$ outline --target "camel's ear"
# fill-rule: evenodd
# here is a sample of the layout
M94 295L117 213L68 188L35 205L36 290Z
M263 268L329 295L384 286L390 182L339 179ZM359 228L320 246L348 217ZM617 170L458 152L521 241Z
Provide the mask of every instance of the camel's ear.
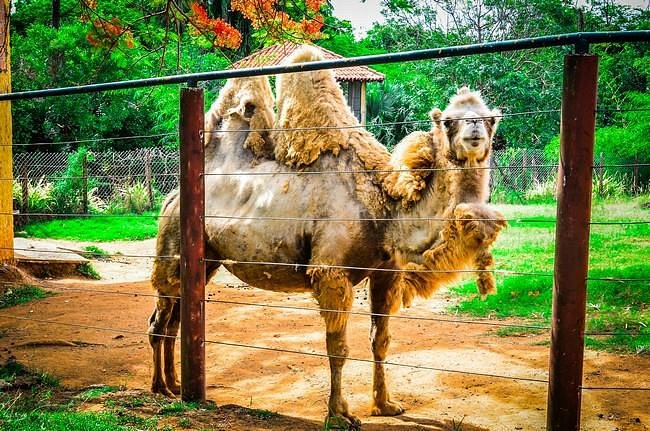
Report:
M468 94L471 92L468 86L467 85L463 85L462 87L457 90L457 94L460 95Z
M492 126L492 132L493 134L496 130L501 120L502 116L502 112L498 109L493 109L490 114L491 118L490 117L490 122Z
M435 126L440 127L441 125L442 110L435 108L430 111L429 116L434 124Z

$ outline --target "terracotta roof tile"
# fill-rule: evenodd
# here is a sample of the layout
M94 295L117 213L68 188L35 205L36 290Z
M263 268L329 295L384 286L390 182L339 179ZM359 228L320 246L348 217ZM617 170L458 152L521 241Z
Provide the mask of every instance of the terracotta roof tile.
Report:
M275 65L279 65L301 45L290 42L271 46L258 51L234 63L230 68L237 69L268 66ZM375 81L379 82L383 81L385 77L383 74L365 66L354 66L342 68L334 69L335 78L339 81ZM325 60L345 58L333 52L317 46L317 48L323 53Z

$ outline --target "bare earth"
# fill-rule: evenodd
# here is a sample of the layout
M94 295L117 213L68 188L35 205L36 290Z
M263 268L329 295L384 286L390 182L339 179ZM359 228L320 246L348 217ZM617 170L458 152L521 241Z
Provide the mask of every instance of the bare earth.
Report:
M12 355L25 364L58 377L65 387L80 388L95 384L122 385L133 391L147 391L151 374L150 350L145 333L155 298L132 294L153 294L148 278L151 260L122 258L123 262L94 262L104 281L62 280L49 283L57 294L40 301L5 310L1 314L94 326L97 330L0 318L0 360L5 360ZM462 420L462 430L545 430L546 384L388 365L389 381L394 399L403 403L408 412L396 418L370 418L372 364L348 360L345 367L343 385L352 411L361 418L364 430L450 430ZM201 428L238 430L261 429L321 430L329 388L329 368L325 358L208 343L206 347L208 397L222 407L211 416L200 417ZM546 380L548 359L547 334L500 338L488 326L394 319L391 324L393 337L388 361L396 363ZM319 353L325 352L324 327L318 312L215 303L207 303L207 340ZM646 392L589 390L583 393L583 430L633 431L650 429L650 397ZM647 386L650 375L650 357L586 351L584 386ZM234 286L238 281L223 271L208 286L209 299L267 304L316 307L308 294L290 295ZM369 316L351 315L349 330L350 358L370 358ZM440 313L452 300L443 293L429 301L422 301L400 314L453 319ZM152 254L153 240L136 243L95 244L106 250L128 254ZM241 419L245 409L264 409L280 415L265 421ZM366 292L358 290L354 310L369 311ZM81 292L63 288L79 288L121 292L127 295ZM85 244L57 241L62 248L81 249Z

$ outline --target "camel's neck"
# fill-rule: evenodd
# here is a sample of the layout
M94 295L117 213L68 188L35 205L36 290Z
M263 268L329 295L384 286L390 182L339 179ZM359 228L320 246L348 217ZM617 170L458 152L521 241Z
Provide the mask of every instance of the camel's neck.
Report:
M427 187L423 194L422 199L408 210L397 209L394 217L410 220L396 222L390 227L388 236L391 246L399 251L403 259L416 262L421 258L421 253L432 246L437 239L446 219L452 216L455 207L461 203L483 203L488 201L489 194L489 162L487 158L481 162L473 161L462 161L449 157L436 163L436 170L428 181Z
M457 160L452 163L456 170L453 176L456 180L458 185L456 192L452 194L454 206L460 203L484 203L488 201L489 197L489 180L490 178L489 157L482 161L468 160L463 161Z

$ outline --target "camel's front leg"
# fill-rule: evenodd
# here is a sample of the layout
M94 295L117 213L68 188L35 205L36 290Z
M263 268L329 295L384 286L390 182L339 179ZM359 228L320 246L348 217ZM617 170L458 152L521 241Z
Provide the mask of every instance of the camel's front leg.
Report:
M354 416L349 413L347 402L342 394L341 385L342 369L348 354L348 348L346 340L346 332L348 317L347 311L351 309L353 298L353 288L350 281L342 271L338 270L316 268L310 271L314 293L321 309L345 311L344 312L326 311L321 312L326 324L326 345L329 358L331 377L331 388L328 406L328 421L343 420L350 429L357 429L360 425L360 421Z
M180 322L180 300L175 300L170 319L168 323L163 349L164 365L164 370L166 386L173 394L178 395L181 393L181 389L179 385L174 360L174 354L175 344Z
M373 373L373 404L371 414L375 416L392 416L401 414L405 411L401 404L391 400L386 384L385 377L384 363L388 350L391 337L389 331L389 319L388 315L392 312L396 312L400 303L399 292L391 290L391 286L376 282L370 285L371 312L381 315L372 315L371 322L370 340L372 345L373 357L375 361Z
M475 268L484 272L478 273L477 286L483 300L488 294L492 294L496 293L496 284L493 272L486 272L492 269L494 262L492 254L486 247L479 250L475 258Z

